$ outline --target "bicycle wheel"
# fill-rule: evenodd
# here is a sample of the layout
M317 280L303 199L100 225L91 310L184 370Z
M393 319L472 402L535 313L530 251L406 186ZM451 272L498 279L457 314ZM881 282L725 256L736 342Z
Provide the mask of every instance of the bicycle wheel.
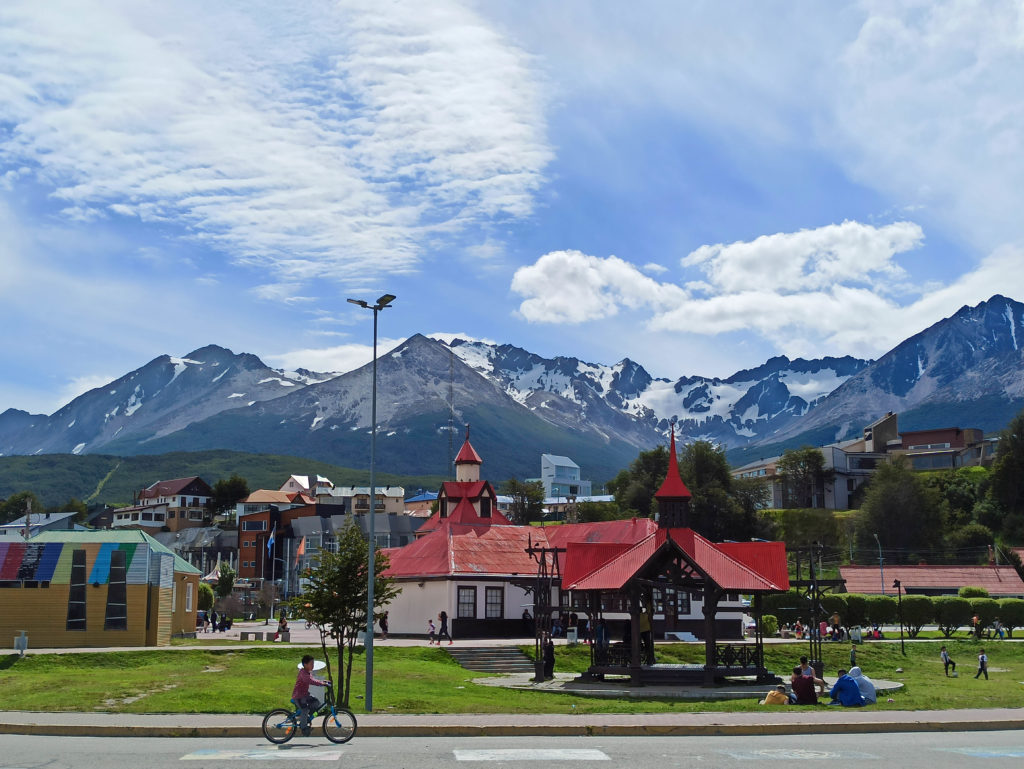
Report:
M328 713L324 718L322 725L323 732L326 738L335 744L344 744L355 736L357 728L356 718L352 712L344 708L338 708L332 713Z
M268 741L274 744L284 744L294 736L298 730L295 712L282 708L278 708L268 713L263 719L262 728L263 734Z

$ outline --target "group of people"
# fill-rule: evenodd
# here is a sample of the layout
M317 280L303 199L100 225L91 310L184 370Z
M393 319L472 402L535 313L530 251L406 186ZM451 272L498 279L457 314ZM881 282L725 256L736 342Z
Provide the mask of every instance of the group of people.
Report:
M448 615L443 609L438 615L437 619L440 627L436 626L433 619L428 619L428 625L427 629L428 637L428 645L432 645L436 642L439 647L443 638L447 638L450 645L454 642L448 628Z
M949 654L945 645L940 648L940 658L944 667L944 672L947 678L951 672L953 677L957 677L956 667L956 663ZM978 656L978 668L974 678L977 679L983 675L988 681L988 657L984 648L980 648Z
M219 614L214 610L208 612L204 612L200 618L202 632L206 633L213 632L225 632L231 629L232 623L232 619L224 613Z
M785 684L779 684L767 694L760 704L767 705L818 705L820 695L824 696L826 683L817 673L806 657L801 657L799 665L793 668L788 694ZM837 680L829 692L830 705L839 705L845 707L856 707L877 703L876 689L873 683L857 665L848 670L839 668Z

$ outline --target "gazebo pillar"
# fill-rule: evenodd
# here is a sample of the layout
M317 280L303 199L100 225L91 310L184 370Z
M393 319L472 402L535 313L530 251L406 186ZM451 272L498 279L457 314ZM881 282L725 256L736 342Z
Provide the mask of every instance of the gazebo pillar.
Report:
M705 660L704 687L713 687L714 683L716 667L716 647L717 643L716 624L717 605L722 593L718 588L705 584L703 600L703 611L705 623Z
M640 632L639 624L640 618L640 590L634 586L629 595L630 603L630 682L630 686L638 686L642 684L641 675L642 662L641 657Z

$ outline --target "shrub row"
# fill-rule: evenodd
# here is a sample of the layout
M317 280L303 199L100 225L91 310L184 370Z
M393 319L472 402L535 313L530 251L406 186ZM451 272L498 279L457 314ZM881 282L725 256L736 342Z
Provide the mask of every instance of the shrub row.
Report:
M986 597L930 596L912 594L902 596L903 622L911 637L915 637L925 624L936 624L945 637L949 637L959 629L972 625L973 617L978 617L978 628L988 628L998 618L1010 637L1015 628L1024 628L1024 600L1012 598L998 600ZM835 613L844 626L896 624L899 620L899 603L896 596L882 595L843 594L824 594L817 615L818 619L829 619ZM792 624L799 620L806 624L813 615L807 598L792 590L787 592L766 596L763 600L763 611L776 617L779 623Z

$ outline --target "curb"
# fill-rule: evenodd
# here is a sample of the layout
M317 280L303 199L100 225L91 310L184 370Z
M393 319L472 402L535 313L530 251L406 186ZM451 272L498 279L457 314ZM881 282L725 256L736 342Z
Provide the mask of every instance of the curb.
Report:
M752 724L654 724L610 725L606 724L540 725L377 725L359 726L357 737L478 737L553 736L752 736L816 734L846 734L1017 730L1024 729L1024 718L1011 720L954 722L948 721L888 722L778 723ZM35 736L135 737L166 738L263 738L260 726L139 726L12 723L0 723L0 733Z

